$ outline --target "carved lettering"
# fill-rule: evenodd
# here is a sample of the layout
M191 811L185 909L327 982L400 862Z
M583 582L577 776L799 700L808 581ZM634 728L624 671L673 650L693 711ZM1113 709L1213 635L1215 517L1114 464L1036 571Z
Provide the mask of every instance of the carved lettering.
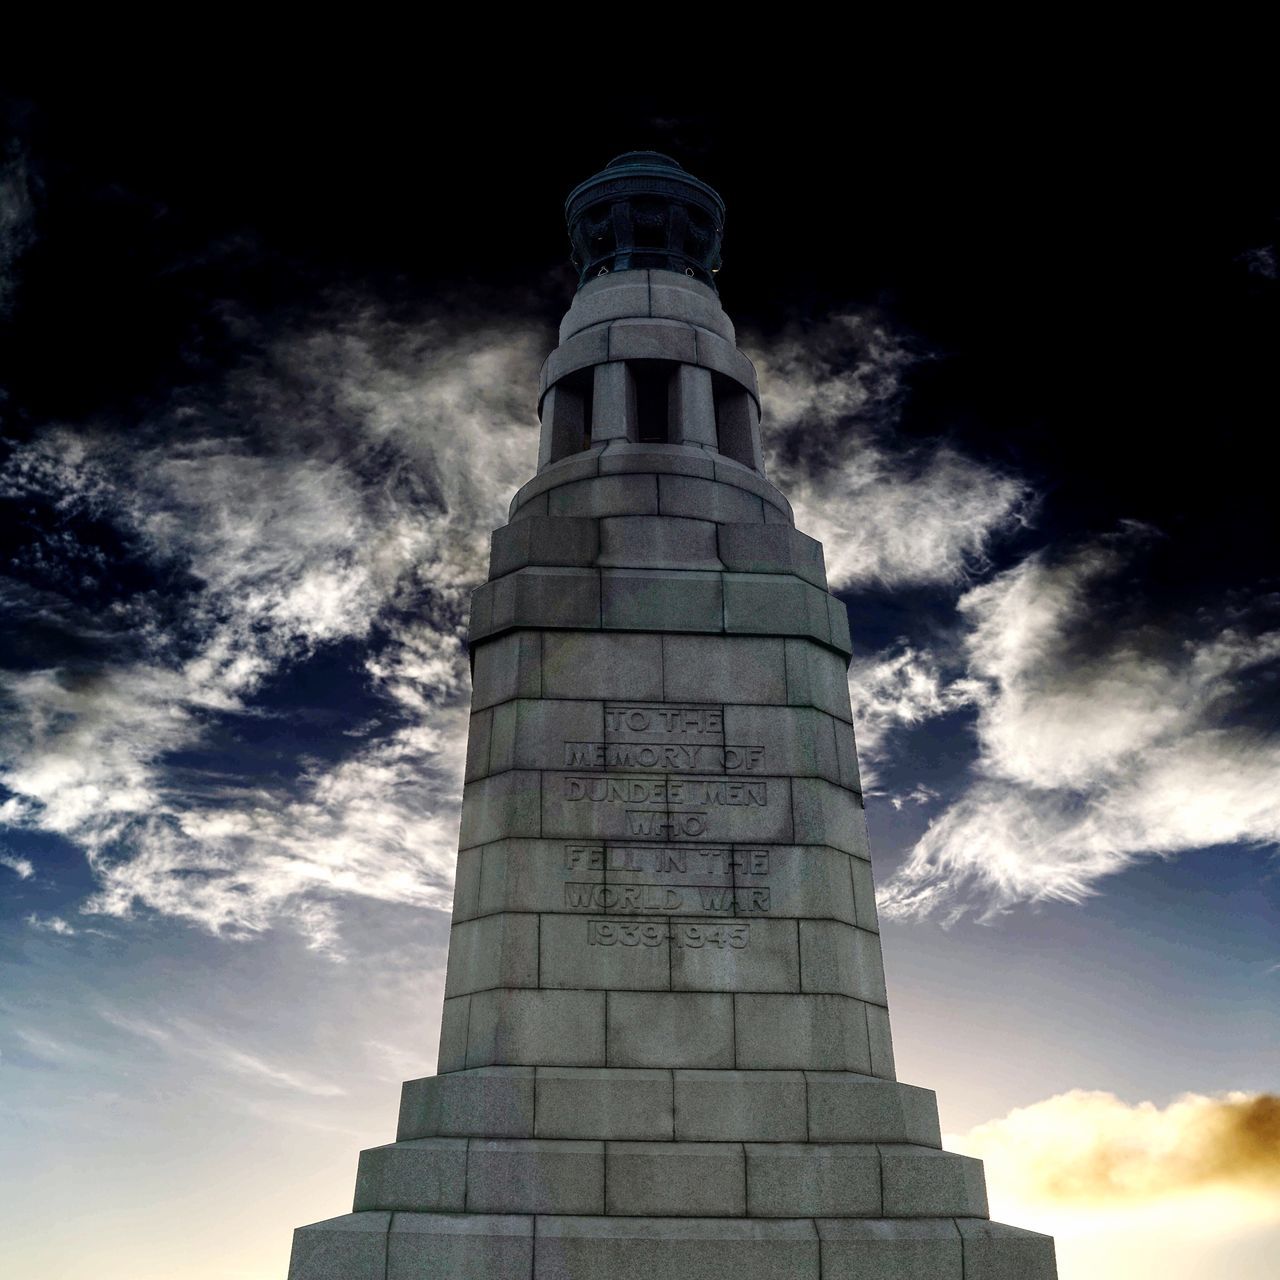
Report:
M677 805L765 806L768 802L767 782L711 778L696 779L631 777L610 777L566 775L564 779L564 798L569 801L618 802L632 804Z
M761 773L765 767L765 749L759 746L618 741L605 743L565 741L565 764L567 768L614 769L649 769L685 772Z
M669 941L672 945L694 949L709 947L743 949L749 944L750 926L745 923L730 924L691 922L649 922L596 919L588 922L588 942L592 946L657 947Z

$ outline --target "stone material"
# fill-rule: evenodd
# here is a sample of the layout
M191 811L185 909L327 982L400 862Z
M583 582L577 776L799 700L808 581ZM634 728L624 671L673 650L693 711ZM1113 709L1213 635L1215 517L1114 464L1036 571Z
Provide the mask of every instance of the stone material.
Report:
M875 1145L847 1144L807 1143L744 1144L747 1159L748 1209L750 1216L787 1218L833 1216L878 1216L881 1212L881 1186L880 1157Z
M734 1064L734 997L724 994L616 992L608 994L607 1054L609 1066L643 1067L733 1068Z
M604 570L601 575L601 625L606 628L651 631L721 631L725 623L721 586L722 575L712 572L675 572L641 569Z
M712 521L674 517L654 517L638 516L606 518L599 522L599 553L597 562L601 567L692 570L720 570L721 564L718 554L717 527Z
M812 1221L755 1221L747 1219L683 1219L628 1217L605 1217L594 1219L554 1218L540 1221L534 1250L537 1280L656 1280L819 1280L819 1243Z
M941 1138L936 1099L932 1091L855 1073L805 1072L809 1139L819 1142L889 1142L940 1148Z
M392 1214L388 1213L354 1213L302 1227L295 1230L289 1272L289 1280L387 1280L387 1235Z
M737 1068L760 1070L814 1070L870 1072L870 1050L867 1037L865 1008L860 1002L836 995L798 995L743 994L734 996Z
M387 1265L384 1280L421 1280L425 1277L446 1277L450 1280L532 1280L534 1219L530 1216L479 1215L447 1215L396 1213L387 1240Z
M466 1209L474 1213L598 1214L604 1211L604 1143L587 1141L499 1140L471 1139L467 1155L466 1182Z
M1057 1280L1054 1242L1052 1237L978 1218L958 1217L955 1222L963 1242L964 1280Z
M886 1144L880 1146L884 1197L883 1216L889 1217L958 1216L987 1217L987 1203L982 1161L934 1149L907 1145Z
M747 1211L744 1151L740 1143L614 1142L606 1143L606 1213L685 1217L740 1217Z
M787 684L783 640L762 637L664 636L661 640L663 686L666 700L674 702L742 702L783 704L787 701Z
M726 569L739 573L792 574L825 591L826 581L824 561L821 544L787 525L721 524L717 526L719 556Z
M530 566L588 567L596 563L600 548L599 522L588 518L553 518L542 516L533 516L518 523L506 525L494 531L491 541L490 578L497 578Z
M658 701L663 699L663 637L656 635L612 635L588 633L546 633L543 639L542 671L545 697Z
M693 1071L679 1070L674 1073L675 1097L675 1137L680 1140L704 1142L752 1141L765 1142L804 1142L808 1136L805 1076L798 1072Z
M601 991L496 990L477 993L469 998L471 1003L467 1037L467 1066L508 1065L556 1065L603 1066L604 1062L605 993Z
M900 1220L834 1218L815 1222L821 1240L822 1280L966 1280L961 1253L961 1238L955 1222L948 1218L928 1218L905 1221Z
M536 1125L538 1137L662 1141L674 1138L672 1072L655 1069L630 1070L563 1068L538 1068L536 1083Z
M354 1207L356 1212L367 1210L460 1212L465 1206L468 1171L467 1139L428 1138L400 1142L362 1151L358 1167Z
M799 925L801 964L801 989L810 992L842 994L875 1004L886 1003L885 982L878 935L837 922L821 920L800 920Z
M535 1095L535 1072L533 1067L489 1067L404 1082L396 1141L428 1137L458 1137L481 1136L526 1138L534 1136Z
M658 479L659 510L662 515L708 519L720 523L762 523L764 519L764 504L761 498L743 488L682 475L660 475Z
M497 987L533 987L539 984L538 916L526 914L496 914L454 925L451 931L449 957L445 988L446 998Z

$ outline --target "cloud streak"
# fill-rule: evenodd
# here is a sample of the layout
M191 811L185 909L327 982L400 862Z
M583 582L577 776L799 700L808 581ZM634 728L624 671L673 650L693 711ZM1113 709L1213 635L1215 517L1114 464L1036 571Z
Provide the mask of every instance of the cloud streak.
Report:
M894 434L904 393L903 376L917 358L900 338L869 314L841 314L818 324L794 325L770 341L753 340L750 351L760 374L769 473L793 501L799 526L824 543L829 580L835 590L870 585L889 587L954 584L985 565L993 541L1027 521L1033 496L1023 480L968 455L947 441L909 444Z
M545 337L533 323L457 325L442 315L397 319L358 299L339 298L305 330L260 342L216 392L180 393L126 435L103 427L53 427L13 453L0 481L4 495L46 503L63 518L110 522L132 557L169 585L114 599L105 661L6 672L0 690L8 711L0 744L1 819L65 836L85 847L101 887L84 909L120 916L142 905L236 937L288 920L323 950L337 947L335 900L348 893L439 909L449 901L468 681L464 643L466 598L483 575L489 530L501 521L508 496L533 467L536 442L530 395ZM307 765L292 783L244 777L194 791L172 760L261 713L254 700L267 684L330 645L357 642L366 683L386 710L338 762Z
M953 915L977 904L989 914L1021 901L1082 900L1104 879L1142 858L1231 843L1273 845L1280 837L1280 740L1238 714L1248 706L1251 683L1280 660L1280 633L1248 629L1242 620L1213 627L1207 618L1160 622L1135 618L1116 608L1120 580L1146 535L1131 530L1056 558L1040 553L964 595L959 603L968 676L963 695L977 707L977 780L932 823L904 866L883 887L883 907L889 916L923 915L938 909Z

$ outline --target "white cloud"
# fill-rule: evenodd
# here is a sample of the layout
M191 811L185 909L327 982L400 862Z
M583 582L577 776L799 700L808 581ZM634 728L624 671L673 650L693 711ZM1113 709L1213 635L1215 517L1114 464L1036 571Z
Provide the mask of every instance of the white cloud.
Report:
M51 933L61 936L75 936L79 931L59 916L53 915L42 917L32 912L26 918L26 923L32 928L38 931Z
M33 496L114 524L137 557L188 587L176 611L162 592L140 594L114 608L119 655L87 673L62 666L0 675L0 694L10 707L0 738L0 780L11 792L0 819L74 839L86 849L101 886L85 909L124 916L138 903L240 937L289 919L319 948L336 947L335 898L349 893L437 908L448 904L456 830L467 670L463 642L468 591L483 578L489 530L503 520L508 497L533 469L536 445L532 392L544 337L534 325L462 325L447 317L395 322L358 300L342 299L309 330L272 342L213 398L179 395L167 411L123 434L88 428L54 427L14 452L0 480L0 492ZM292 789L252 789L252 778L196 795L167 761L172 753L198 747L221 717L247 717L264 683L323 646L346 640L360 643L367 677L389 699L390 717L342 761L308 769Z
M894 434L904 372L915 359L903 342L868 315L845 314L818 325L794 326L767 343L755 339L751 354L759 370L769 473L793 501L799 526L824 544L829 579L834 589L871 584L890 586L954 583L984 565L991 541L1025 520L1032 495L1022 480L969 456L944 440L912 444Z
M1059 561L1036 555L960 599L972 700L977 704L978 779L932 823L904 866L883 887L883 908L890 916L964 910L970 893L995 912L1020 901L1079 900L1138 858L1230 843L1274 844L1280 837L1280 738L1232 720L1253 673L1280 658L1280 633L1250 634L1237 626L1204 637L1185 624L1132 623L1107 613L1104 607L1113 580L1129 562L1137 532L1085 547Z
M0 865L12 870L21 880L30 879L34 874L34 866L29 859L15 855L0 853Z

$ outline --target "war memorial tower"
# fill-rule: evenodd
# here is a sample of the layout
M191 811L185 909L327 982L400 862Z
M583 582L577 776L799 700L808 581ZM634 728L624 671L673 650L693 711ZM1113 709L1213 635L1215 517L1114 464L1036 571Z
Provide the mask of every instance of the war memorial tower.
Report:
M789 502L763 475L758 383L714 288L725 209L718 195L667 157L644 151L621 156L570 194L566 215L581 283L541 374L538 473L514 495L508 523L493 534L489 580L473 595L473 698L438 1074L404 1084L397 1141L361 1153L353 1213L296 1231L289 1280L1052 1280L1056 1272L1051 1238L989 1222L981 1162L942 1151L934 1093L896 1081L870 863L846 680L850 643L845 606L827 591L821 545L795 529Z

